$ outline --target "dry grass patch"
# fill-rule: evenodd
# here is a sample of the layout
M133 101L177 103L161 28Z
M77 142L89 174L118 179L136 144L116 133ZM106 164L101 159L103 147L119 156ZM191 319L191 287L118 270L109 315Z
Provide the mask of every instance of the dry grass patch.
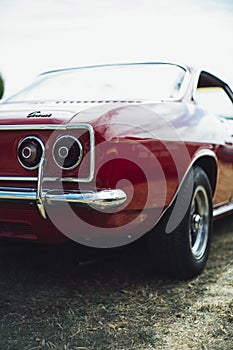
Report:
M81 266L75 262L82 252L78 252L69 247L58 249L28 245L2 244L0 251L0 350L32 350L36 349L79 350L139 350L192 349L231 350L233 342L233 231L233 225L230 217L217 223L209 262L203 274L194 280L183 282L167 281L152 275L140 261L140 247L116 253L92 264Z

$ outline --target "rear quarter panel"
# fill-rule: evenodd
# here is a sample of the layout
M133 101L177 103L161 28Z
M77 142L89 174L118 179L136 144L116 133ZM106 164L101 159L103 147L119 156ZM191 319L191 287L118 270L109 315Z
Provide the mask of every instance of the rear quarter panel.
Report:
M125 189L129 196L128 206L135 209L165 207L169 205L174 197L178 188L188 169L195 159L204 155L206 150L215 155L218 166L217 184L214 201L216 206L229 200L232 187L230 180L232 176L232 156L224 141L225 131L219 118L206 113L200 108L192 104L176 102L137 104L116 107L106 111L100 116L98 108L90 109L90 115L87 111L78 115L76 119L91 123L95 129L96 143L96 186L102 188L106 187L111 188L119 187Z

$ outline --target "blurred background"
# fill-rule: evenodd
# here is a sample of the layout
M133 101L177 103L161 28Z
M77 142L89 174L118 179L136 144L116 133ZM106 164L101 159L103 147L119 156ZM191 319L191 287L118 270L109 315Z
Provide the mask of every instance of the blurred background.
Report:
M30 82L38 74L44 71L65 67L105 63L148 61L165 60L197 66L209 70L233 86L233 42L232 38L233 30L233 0L98 0L0 0L0 73L4 79L5 87L4 97L9 96Z

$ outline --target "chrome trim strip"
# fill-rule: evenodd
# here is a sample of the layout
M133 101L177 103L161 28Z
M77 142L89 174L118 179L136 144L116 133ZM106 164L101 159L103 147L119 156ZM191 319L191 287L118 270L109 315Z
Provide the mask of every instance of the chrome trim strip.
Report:
M31 182L34 181L36 182L38 179L37 177L21 177L17 176L19 177L15 176L0 176L0 181L27 181Z
M7 201L17 200L23 202L36 202L36 200L37 196L36 191L26 191L28 190L21 191L17 191L17 189L13 190L6 188L5 190L3 189L0 190L0 202Z
M125 203L127 199L127 195L124 191L120 189L110 190L104 190L97 192L90 191L82 192L74 191L64 192L60 190L48 190L41 192L41 188L39 185L37 190L28 191L25 189L21 191L17 189L10 190L9 188L1 188L0 193L0 202L9 201L18 201L26 203L31 202L35 202L39 208L42 203L42 207L40 207L40 213L43 214L43 207L45 202L49 205L54 205L61 204L65 202L78 207L89 206L94 209L101 210L116 208L120 206ZM46 218L46 214L41 216L44 216L42 217Z
M193 166L194 163L199 159L205 156L211 157L214 158L216 163L217 163L217 157L215 153L212 150L208 149L201 149L201 150L197 152L197 153L192 160L183 177L182 181L180 182L178 187L170 203L162 213L158 221L160 220L167 211L173 204L176 199L177 195L178 195L179 191L183 184L188 173Z
M213 217L216 218L220 216L228 213L232 211L233 211L233 202L231 202L229 203L217 208L214 208L213 213Z
M91 125L89 124L79 123L81 124L69 124L65 125L61 124L58 125L54 124L34 124L14 125L0 125L0 130L8 131L31 130L64 130L64 131L72 129L78 129L82 128L90 130L91 129L93 129Z
M56 130L67 131L72 130L85 129L89 132L90 138L90 170L88 178L68 178L46 177L45 176L44 181L55 181L72 182L76 183L77 182L87 183L92 181L94 178L95 159L94 146L94 131L93 127L89 124L80 123L80 124L56 125L51 124L43 125L38 124L28 125L29 124L23 125L0 125L0 131L13 131L24 130L22 131L29 130ZM27 181L31 182L34 181L38 181L38 177L30 177L8 176L0 176L0 181Z
M211 157L215 159L217 165L218 160L217 162L217 157L215 153L210 149L202 149L197 152L192 160L191 165L192 166L194 162L198 159L202 157L207 156Z
M197 153L192 160L183 177L182 181L181 181L175 194L173 199L170 204L167 208L171 206L179 191L188 173L193 166L194 163L199 159L205 156L211 157L214 158L214 159L217 165L217 157L215 153L212 150L208 149L201 149L201 150L197 152Z

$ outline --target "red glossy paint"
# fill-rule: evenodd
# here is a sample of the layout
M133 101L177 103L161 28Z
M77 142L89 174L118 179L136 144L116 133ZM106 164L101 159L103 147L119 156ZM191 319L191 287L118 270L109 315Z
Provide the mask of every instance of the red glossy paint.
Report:
M179 187L191 165L198 162L204 165L213 185L215 207L231 202L233 195L233 151L228 139L228 131L218 117L209 114L194 104L191 93L195 87L197 71L191 71L190 83L185 95L177 101L129 103L125 102L81 104L70 103L62 104L41 104L36 105L3 103L0 110L0 127L16 125L20 127L26 125L54 125L87 124L93 126L95 137L95 168L93 181L86 183L74 183L64 182L64 188L68 190L96 190L121 188L128 196L128 202L119 210L110 214L93 210L74 209L75 213L84 221L103 228L119 227L119 234L133 234L142 223L153 221L156 211L160 211L159 216L174 199ZM84 147L83 161L79 167L62 173L63 178L87 177L90 171L90 138L87 130L32 130L0 130L0 177L37 177L37 170L29 171L20 165L17 158L17 150L20 140L28 136L39 137L45 145L47 161L45 175L51 177L61 177L61 171L53 161L52 151L55 140L66 133L79 139ZM43 220L35 204L1 203L0 224L0 237L5 238L35 240L43 242L60 242L67 239L52 223L49 218ZM1 180L0 187L19 187L36 188L38 181L13 181ZM39 111L52 116L46 117L27 117L30 112ZM44 182L44 188L56 188L56 182ZM62 207L52 208L62 217L64 215ZM83 234L77 226L77 234ZM132 221L130 228L124 226Z

